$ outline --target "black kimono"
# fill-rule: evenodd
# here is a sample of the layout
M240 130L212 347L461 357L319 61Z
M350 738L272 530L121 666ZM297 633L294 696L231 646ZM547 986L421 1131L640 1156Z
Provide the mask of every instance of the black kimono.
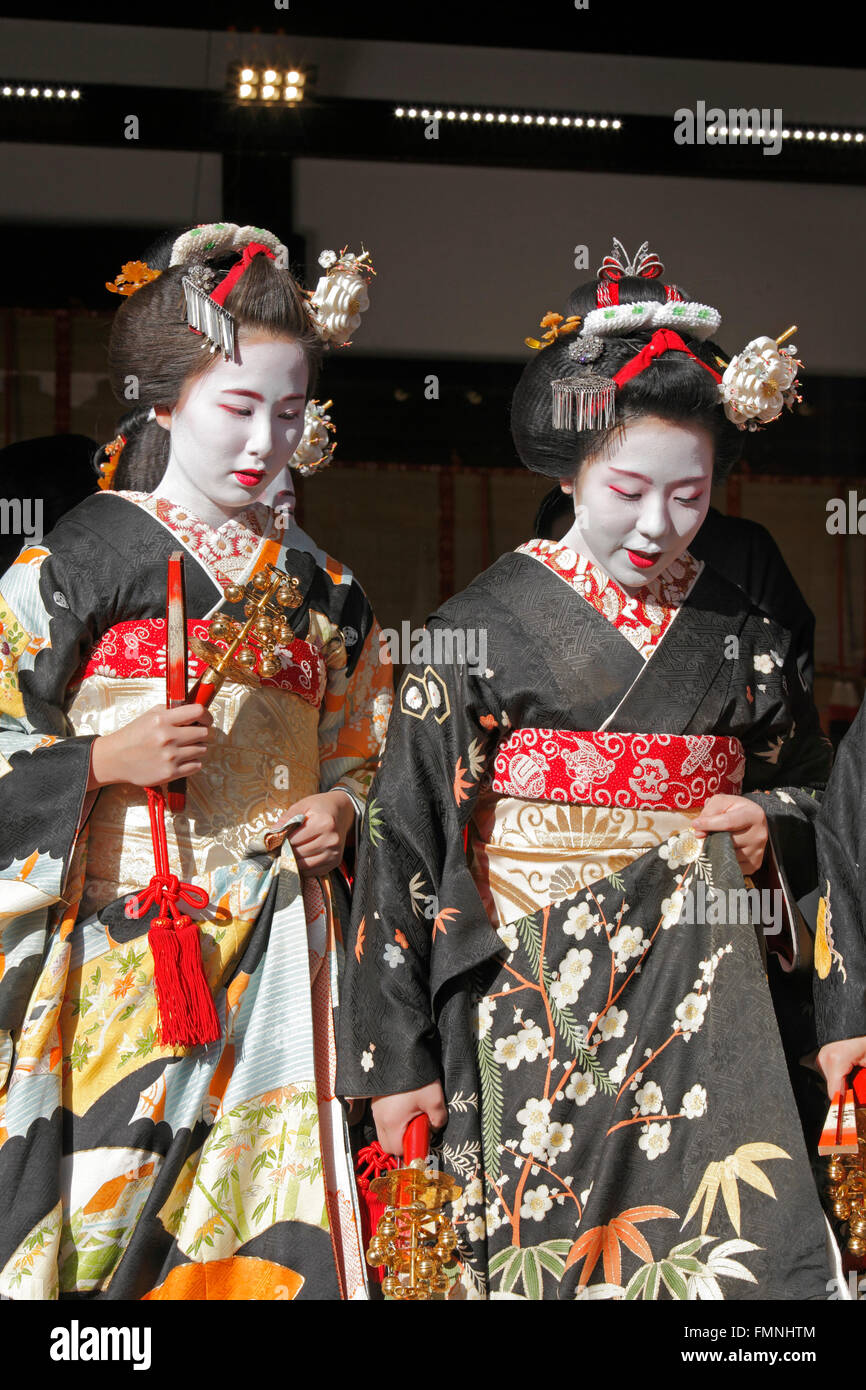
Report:
M536 540L503 557L429 620L430 657L408 669L399 690L384 760L368 801L341 1007L338 1086L345 1096L388 1095L443 1079L450 1114L440 1148L442 1164L465 1186L458 1203L459 1278L469 1297L680 1299L825 1298L832 1259L762 965L762 935L783 941L789 929L776 897L749 897L728 834L699 837L690 826L713 793L745 794L764 808L772 835L768 858L807 857L831 754L796 663L793 637L714 570L685 555L634 598L563 544ZM484 670L447 660L470 629L488 644Z

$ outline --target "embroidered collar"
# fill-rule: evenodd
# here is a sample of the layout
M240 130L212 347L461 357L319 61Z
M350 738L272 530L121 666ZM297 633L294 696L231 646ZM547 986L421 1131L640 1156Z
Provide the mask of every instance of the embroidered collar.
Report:
M273 528L274 514L265 503L253 503L215 528L195 516L185 507L159 495L133 491L121 491L114 494L123 497L149 513L178 536L181 541L206 567L219 576L237 580L245 575L264 538Z
M686 551L665 570L633 596L629 595L595 563L559 542L536 538L517 547L517 552L537 559L578 593L602 616L616 627L644 659L648 659L659 643L702 572L703 564Z

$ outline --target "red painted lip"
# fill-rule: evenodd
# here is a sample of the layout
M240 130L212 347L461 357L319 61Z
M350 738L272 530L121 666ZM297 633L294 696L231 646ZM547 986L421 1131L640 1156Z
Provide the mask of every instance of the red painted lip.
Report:
M654 566L661 557L660 553L649 557L643 554L632 550L627 550L626 552L632 564L639 568L649 568Z
M236 471L233 475L241 485L249 488L257 486L265 476L263 472L244 472Z

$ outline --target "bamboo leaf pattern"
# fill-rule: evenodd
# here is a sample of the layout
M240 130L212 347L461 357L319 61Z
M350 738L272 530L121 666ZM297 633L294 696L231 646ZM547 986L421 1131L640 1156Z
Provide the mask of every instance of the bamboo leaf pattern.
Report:
M496 1180L500 1171L500 1155L499 1146L501 1129L503 1096L501 1076L494 1055L492 1038L488 1034L479 1039L478 1052L481 1093L482 1142L485 1166L491 1179Z

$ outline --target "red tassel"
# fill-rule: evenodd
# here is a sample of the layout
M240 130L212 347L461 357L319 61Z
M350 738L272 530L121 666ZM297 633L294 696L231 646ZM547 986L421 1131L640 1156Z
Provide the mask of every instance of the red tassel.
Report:
M399 1167L399 1160L394 1156L384 1152L378 1142L374 1142L358 1151L356 1158L357 1189L361 1200L361 1220L363 1247L365 1252L376 1231L379 1221L384 1213L385 1204L370 1191L371 1180ZM381 1284L386 1274L385 1267L374 1267L367 1264L368 1278Z
M161 1046L189 1046L217 1041L221 1034L219 1020L203 970L198 924L185 915L173 922L168 918L155 918L151 924L148 938L154 961L154 980L159 1016L159 1041Z

